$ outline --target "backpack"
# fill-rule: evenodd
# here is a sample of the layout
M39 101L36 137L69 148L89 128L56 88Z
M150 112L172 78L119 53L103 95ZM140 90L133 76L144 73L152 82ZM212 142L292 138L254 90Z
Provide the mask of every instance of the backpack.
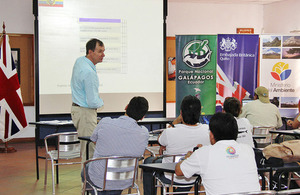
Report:
M295 162L300 161L300 140L288 140L290 141L285 141L279 144L271 144L267 146L263 149L263 154L266 159L268 159L271 157L279 158L283 160L285 162Z

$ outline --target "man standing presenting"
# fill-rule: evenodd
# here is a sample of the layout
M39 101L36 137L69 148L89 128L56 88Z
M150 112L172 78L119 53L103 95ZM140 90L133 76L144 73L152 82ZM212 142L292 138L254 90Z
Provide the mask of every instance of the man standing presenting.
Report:
M97 124L97 108L104 106L103 100L100 98L98 89L99 87L99 81L95 65L103 61L105 48L103 42L97 39L92 39L86 43L86 56L79 57L74 64L71 81L72 101L71 115L74 125L77 130L79 136L91 136ZM81 142L81 151L82 161L85 161L86 152L86 148L84 142ZM95 148L94 144L90 144L89 153L89 158L92 158Z
M255 101L247 103L242 109L242 113L240 114L239 118L247 118L253 126L257 126L272 127L280 128L282 125L282 120L280 115L279 110L274 104L270 103L269 98L269 93L268 89L262 86L259 87L254 90L254 97Z

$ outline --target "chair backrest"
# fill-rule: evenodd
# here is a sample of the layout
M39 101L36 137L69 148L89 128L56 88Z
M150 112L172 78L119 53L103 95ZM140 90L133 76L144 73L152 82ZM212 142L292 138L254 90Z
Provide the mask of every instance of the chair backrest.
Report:
M277 194L277 192L273 190L264 190L260 191L249 192L237 193L232 193L227 195L264 195L273 194L273 195Z
M45 137L45 144L46 152L48 153L52 153L52 155L56 155L55 158L60 159L70 159L80 157L80 142L78 138L78 133L76 132L62 132L64 133L59 133L51 134ZM54 139L55 143L55 147L54 149L49 147L49 141Z
M86 178L86 165L89 163L96 161L105 161L104 174L103 178L100 179L103 180L103 186L102 190L106 190L107 185L105 184L110 181L126 180L130 181L131 179L131 186L127 187L129 188L133 188L135 184L136 174L137 176L138 162L140 158L141 157L128 157L115 156L111 157L101 157L89 160L87 160L84 164L83 168L84 182L84 189L86 186L87 181Z
M272 143L272 135L268 132L271 130L275 130L275 127L271 127L259 126L254 126L253 129L253 135L263 135L267 137L264 139L257 139L256 142L259 143L268 144Z

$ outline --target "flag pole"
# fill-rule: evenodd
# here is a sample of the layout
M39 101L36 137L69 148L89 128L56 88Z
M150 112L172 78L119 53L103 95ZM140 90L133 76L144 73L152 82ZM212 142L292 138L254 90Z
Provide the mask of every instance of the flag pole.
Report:
M3 29L2 34L0 38L0 45L1 45L3 40L2 37L6 34L5 27L5 22L3 22L3 27L2 25Z
M0 148L0 153L12 153L18 151L13 147L9 147L7 142L3 143L5 144L5 148ZM6 35L5 27L5 23L4 21L2 26L3 28L1 39L0 44L1 45L3 40L2 37Z

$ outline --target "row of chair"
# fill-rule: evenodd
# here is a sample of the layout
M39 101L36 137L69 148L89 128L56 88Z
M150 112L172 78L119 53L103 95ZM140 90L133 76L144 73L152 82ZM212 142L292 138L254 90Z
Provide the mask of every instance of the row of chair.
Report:
M99 191L105 190L106 182L110 180L132 179L132 185L129 187L136 190L136 194L140 194L139 189L135 182L137 176L138 164L140 157L104 157L86 161L83 166L84 178L83 191L83 195L87 191L93 190L94 192ZM80 159L77 159L77 161L70 161L68 160L79 158L80 156L80 144L77 132L65 132L63 133L57 133L49 135L45 137L46 158L45 169L45 186L47 183L47 167L48 161L51 161L52 179L52 189L54 195L55 193L54 171L55 166L64 165L77 164L81 164ZM103 188L98 188L92 184L87 181L86 177L86 170L85 168L87 164L94 161L105 161L106 166L104 179ZM167 184L161 181L157 177L157 182L156 187L162 187L162 194L169 194L168 188L173 187L179 187L173 184L174 175L172 177L171 184ZM181 155L168 155L162 157L169 157L173 159L173 162L177 162L179 158L182 158L183 154ZM130 168L125 172L119 172L111 171L111 168L124 168L125 166ZM148 152L149 150L153 156L158 155L152 152L150 148L148 148ZM189 185L194 187L194 184ZM205 191L199 191L200 193Z

